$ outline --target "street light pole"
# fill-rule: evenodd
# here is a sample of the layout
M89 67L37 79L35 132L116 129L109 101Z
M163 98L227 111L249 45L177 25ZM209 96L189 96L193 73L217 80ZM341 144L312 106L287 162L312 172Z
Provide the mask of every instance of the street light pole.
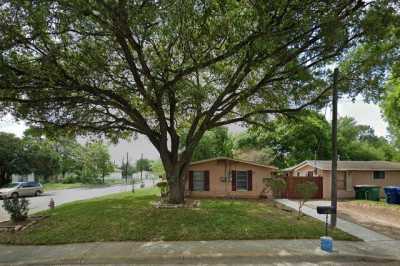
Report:
M339 72L338 68L334 68L333 79L332 90L333 88L332 97L332 156L331 179L331 206L332 210L330 225L332 228L336 227L337 215L337 161L338 157L337 152L337 118L338 114L337 110L338 98L337 84Z

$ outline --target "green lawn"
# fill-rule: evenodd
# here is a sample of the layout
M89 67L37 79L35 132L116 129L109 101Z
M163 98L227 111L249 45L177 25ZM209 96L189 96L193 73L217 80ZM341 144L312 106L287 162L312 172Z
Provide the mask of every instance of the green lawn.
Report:
M82 183L73 183L69 184L59 183L46 183L42 185L46 191L49 190L54 190L67 189L83 187L85 185Z
M42 212L51 216L31 228L19 233L0 233L0 242L18 244L55 244L81 242L135 240L139 241L176 240L207 240L230 239L284 239L307 238L318 238L324 233L324 223L305 216L300 220L295 219L297 214L278 209L271 204L259 201L202 199L200 209L155 209L150 202L157 200L157 189L142 189L134 193L123 193L105 197L62 205L54 210ZM336 229L333 233L334 238L344 240L356 240L355 238Z

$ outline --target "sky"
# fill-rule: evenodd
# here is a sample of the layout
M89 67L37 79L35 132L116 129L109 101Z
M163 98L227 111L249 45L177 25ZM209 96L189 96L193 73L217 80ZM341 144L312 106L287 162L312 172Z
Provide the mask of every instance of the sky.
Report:
M388 136L387 124L382 117L379 106L372 104L368 104L358 99L353 103L351 100L345 99L340 99L338 106L338 111L339 117L346 116L353 117L360 124L371 126L375 131L376 136ZM128 152L129 161L135 161L140 158L143 153L143 158L154 159L159 158L158 152L152 145L148 139L144 136L139 136L138 138L129 140L122 140L116 145L110 144L109 148L112 159L119 164L124 156L125 159ZM27 126L22 122L17 123L9 116L0 120L0 131L12 133L20 137ZM237 125L231 125L229 128L231 132L237 133L243 131L244 129ZM323 111L329 121L331 118L331 112L330 107Z

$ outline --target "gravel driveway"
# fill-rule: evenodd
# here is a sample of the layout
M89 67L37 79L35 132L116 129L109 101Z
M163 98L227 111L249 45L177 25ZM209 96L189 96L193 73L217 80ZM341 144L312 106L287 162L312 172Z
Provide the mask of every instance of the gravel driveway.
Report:
M69 189L49 191L45 192L42 196L36 197L32 197L28 198L30 202L30 213L34 213L40 211L48 209L48 205L51 198L53 198L55 202L56 206L66 203L75 201L88 199L102 196L115 193L126 192L131 191L133 185L116 185L114 186L105 187L97 188L83 188ZM8 220L8 215L2 206L2 200L0 200L0 221ZM154 185L152 180L145 180L145 187L150 187ZM136 189L140 187L139 183L135 184Z

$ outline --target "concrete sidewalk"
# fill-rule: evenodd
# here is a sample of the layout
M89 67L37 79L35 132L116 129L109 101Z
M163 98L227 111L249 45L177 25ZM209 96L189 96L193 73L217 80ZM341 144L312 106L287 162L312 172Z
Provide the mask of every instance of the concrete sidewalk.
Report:
M138 263L151 264L168 263L172 264L209 263L237 264L246 263L278 264L285 263L294 264L309 263L313 265L324 264L331 265L336 263L353 265L357 264L364 265L368 262L374 265L386 263L400 265L400 241L380 242L334 241L334 252L327 253L319 249L319 240L242 240L226 241L190 241L168 242L117 242L74 244L49 246L16 246L0 245L0 265L23 265L102 264L129 264Z
M394 240L384 235L378 233L374 231L368 229L364 227L339 218L337 218L337 228L338 228L345 232L355 236L364 241L389 241ZM316 208L311 207L310 206L303 206L302 210L304 214L315 218L324 222L326 219L326 215L321 215L316 213ZM287 199L276 199L277 202L295 210L298 210L300 204L296 201Z

